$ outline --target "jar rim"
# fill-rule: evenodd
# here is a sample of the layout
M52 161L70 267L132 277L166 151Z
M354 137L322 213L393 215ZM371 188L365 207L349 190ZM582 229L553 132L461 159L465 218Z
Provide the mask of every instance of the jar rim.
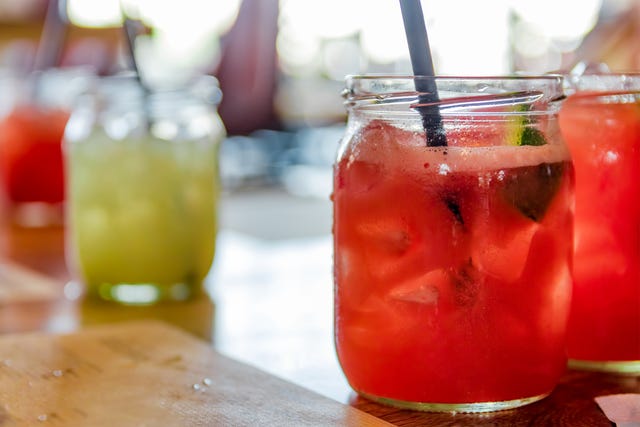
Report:
M433 76L401 74L348 74L345 79L348 80L356 79L361 80L386 79L396 79L400 80L411 79L423 79L446 80L487 80L491 81L506 80L534 80L557 81L561 81L565 77L561 74L555 74L551 73L547 74L533 75L526 74L520 75L439 75Z
M545 114L554 111L558 108L550 108L565 98L564 79L561 74L486 76L422 76L378 74L366 74L346 76L346 87L342 94L347 109L381 110L392 106L396 106L396 112L415 113L417 108L438 106L441 110L446 109L450 111L472 110L476 112L487 111L495 107L525 105L526 107L514 109L515 113ZM434 83L438 95L434 98L434 92L418 91L418 87L434 87Z
M640 72L608 72L604 73L594 73L575 75L570 75L566 76L565 81L567 86L566 91L570 93L595 90L600 91L636 91L640 90Z
M93 82L90 92L108 98L116 97L120 94L117 92L125 90L134 95L141 98L146 97L152 99L160 97L187 97L216 106L220 103L222 96L218 80L213 75L199 75L195 76L189 80L178 85L154 86L142 86L135 73L129 72L115 74L106 76L96 77ZM131 96L124 99L132 100Z
M567 99L567 103L583 105L612 104L640 104L640 88L636 90L611 90L603 91L595 90L591 91L587 90L574 93Z

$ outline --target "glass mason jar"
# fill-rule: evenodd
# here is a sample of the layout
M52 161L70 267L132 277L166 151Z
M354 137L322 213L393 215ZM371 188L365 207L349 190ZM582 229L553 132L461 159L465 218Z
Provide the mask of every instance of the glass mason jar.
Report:
M75 277L84 284L89 296L130 304L148 304L164 300L185 300L199 293L213 260L217 226L216 218L219 189L218 159L219 145L226 132L216 110L221 95L215 78L203 78L182 89L144 92L134 78L110 77L97 82L90 94L81 100L71 116L65 132L64 150L66 165L67 209L66 213L68 262Z
M27 227L35 227L55 225L60 226L63 222L64 182L62 144L63 133L73 104L77 96L84 90L91 75L87 70L80 68L55 68L40 72L24 75L7 71L0 76L0 91L3 95L0 101L0 202L2 215L8 222Z
M640 373L640 198L637 193L640 179L640 74L591 74L568 77L569 91L574 93L564 103L560 113L560 125L574 160L576 176L575 249L573 265L574 288L568 338L569 364L572 368L623 373Z
M349 122L334 165L334 221L335 339L340 364L351 386L364 397L397 407L430 411L485 412L517 407L543 398L550 393L566 369L565 338L571 291L570 262L572 247L573 196L573 167L558 126L559 99L563 96L561 77L440 77L430 80L437 85L440 101L428 102L413 89L419 77L356 76L347 78L346 101ZM447 140L445 146L432 146L436 133Z

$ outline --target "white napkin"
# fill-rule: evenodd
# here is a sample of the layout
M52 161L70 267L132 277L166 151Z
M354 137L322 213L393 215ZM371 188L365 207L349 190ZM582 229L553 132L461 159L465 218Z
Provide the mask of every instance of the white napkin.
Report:
M596 403L598 404L609 420L615 423L617 427L640 427L640 394L628 393L626 394L620 394L601 396L595 398Z

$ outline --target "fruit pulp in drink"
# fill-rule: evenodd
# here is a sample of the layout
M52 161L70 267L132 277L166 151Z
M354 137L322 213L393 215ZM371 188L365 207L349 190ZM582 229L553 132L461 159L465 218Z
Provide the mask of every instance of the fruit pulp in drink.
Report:
M397 402L467 403L508 401L549 394L566 368L565 337L570 298L570 271L573 189L573 170L564 145L519 146L505 145L505 128L448 130L449 147L427 148L422 130L405 130L389 121L375 120L348 137L349 143L343 145L334 169L335 321L336 345L339 361L351 386L360 393Z

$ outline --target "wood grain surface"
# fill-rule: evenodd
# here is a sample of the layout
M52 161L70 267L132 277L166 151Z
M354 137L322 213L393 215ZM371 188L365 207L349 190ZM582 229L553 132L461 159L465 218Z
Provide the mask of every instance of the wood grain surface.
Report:
M492 426L529 426L574 427L611 427L611 423L593 399L598 396L622 393L640 393L640 377L632 376L621 376L575 371L570 371L564 377L553 393L546 398L532 404L511 410L480 414L423 413L396 409L377 404L360 397L353 398L351 405L398 426L419 426L426 425L436 427L469 426L487 427Z
M387 423L361 411L334 401L218 354L210 346L173 327L156 321L97 326L67 335L28 334L0 336L0 427L26 426L37 424L52 426L334 426L383 426Z

